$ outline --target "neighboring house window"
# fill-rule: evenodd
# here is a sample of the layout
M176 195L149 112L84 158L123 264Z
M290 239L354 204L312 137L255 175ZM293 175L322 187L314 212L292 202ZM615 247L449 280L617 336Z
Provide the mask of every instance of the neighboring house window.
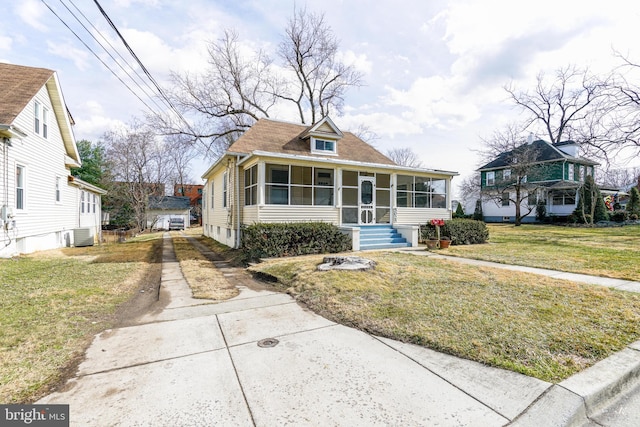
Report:
M556 192L553 194L552 203L554 205L575 205L576 199L575 193L569 192L564 192Z
M46 139L48 136L48 110L44 107L43 106L42 126L42 136Z
M34 106L34 131L36 134L40 134L41 124L41 111L42 107L40 103L37 101L35 101Z
M398 207L435 208L446 208L446 180L414 176L398 175L397 180L397 186L396 201Z
M574 179L574 165L572 164L568 164L568 179L569 181L573 181Z
M528 193L528 202L527 200L528 206L535 206L537 203L537 196L535 192L531 193Z
M226 208L227 206L227 191L228 185L227 181L228 175L226 171L223 176L223 207Z
M489 171L491 172L486 172L486 186L494 186L495 184L495 171Z
M312 146L312 152L331 153L336 153L336 143L335 141L312 138L311 142Z
M25 176L25 167L18 165L16 168L16 209L21 210L25 209L25 185L26 181Z
M511 174L511 170L509 169L505 169L503 172L503 180L506 181L510 180Z
M203 190L202 188L198 188L197 191L198 194L201 195L203 194Z
M214 182L212 180L211 182L211 209L213 209L214 203L213 205L214 195L214 191L213 193L214 185L213 187Z
M583 165L581 165L579 169L579 180L580 182L584 182L585 178L585 166Z
M266 204L275 204L306 205L325 206L334 206L334 170L310 167L266 164Z
M508 206L509 206L509 201L510 203L509 197L509 193L507 192L503 192L501 196L502 198L501 202L503 207Z
M93 205L92 203L93 208L92 213L96 213L97 196L94 193L92 197L93 199Z
M34 106L34 132L42 137L47 138L48 132L48 109L43 106L39 101L35 101Z
M85 192L81 190L81 196L80 207L81 213L85 213Z
M244 187L245 189L244 204L248 206L257 204L257 165L255 165L250 168L244 171Z
M60 177L56 177L55 182L55 201L59 203L61 200L61 179Z

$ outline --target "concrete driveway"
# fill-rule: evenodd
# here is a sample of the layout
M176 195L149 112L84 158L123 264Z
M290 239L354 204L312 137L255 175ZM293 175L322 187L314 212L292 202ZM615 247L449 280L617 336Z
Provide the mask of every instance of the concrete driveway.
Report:
M176 261L170 239L165 239L161 298L168 303L162 311L145 315L139 325L106 331L95 337L77 374L63 389L36 403L70 403L71 426L84 426L437 426L564 425L579 425L584 422L584 398L573 391L529 377L435 352L424 348L374 336L332 322L307 310L287 295L263 289L242 271L221 263L217 264L227 278L241 288L240 296L227 301L214 304L194 299Z

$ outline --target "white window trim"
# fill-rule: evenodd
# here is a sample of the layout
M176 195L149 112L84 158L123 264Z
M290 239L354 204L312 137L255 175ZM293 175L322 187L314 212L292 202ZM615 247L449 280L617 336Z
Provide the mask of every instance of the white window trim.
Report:
M495 171L487 171L485 177L486 178L485 185L488 186L494 186L495 184ZM490 178L491 176L491 180Z
M55 179L55 187L54 191L55 191L54 195L56 204L62 204L62 177L60 176L56 176Z
M331 139L326 139L311 137L310 140L310 149L312 154L334 155L338 156L337 149L338 141ZM316 149L316 141L321 141L332 142L333 144L333 150L320 150Z
M16 175L15 177L16 181L14 183L14 193L15 197L14 206L17 212L27 212L28 205L27 204L27 169L26 165L20 163L16 163L14 170ZM21 168L22 180L22 186L20 187L22 190L22 198L21 196L22 204L22 208L18 208L18 199L17 195L18 191L17 172L17 168Z

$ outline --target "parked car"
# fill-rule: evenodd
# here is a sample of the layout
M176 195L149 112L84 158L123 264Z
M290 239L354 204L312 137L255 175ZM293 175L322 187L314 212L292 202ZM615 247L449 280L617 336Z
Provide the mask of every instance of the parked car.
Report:
M183 230L185 229L185 225L184 218L170 218L169 223L169 230Z

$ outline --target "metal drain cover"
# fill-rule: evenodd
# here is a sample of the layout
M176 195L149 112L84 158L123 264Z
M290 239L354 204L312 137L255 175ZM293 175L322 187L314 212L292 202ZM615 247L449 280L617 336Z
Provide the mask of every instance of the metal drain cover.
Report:
M274 347L280 342L276 339L274 338L267 338L259 341L258 341L257 345L262 348L269 348Z

